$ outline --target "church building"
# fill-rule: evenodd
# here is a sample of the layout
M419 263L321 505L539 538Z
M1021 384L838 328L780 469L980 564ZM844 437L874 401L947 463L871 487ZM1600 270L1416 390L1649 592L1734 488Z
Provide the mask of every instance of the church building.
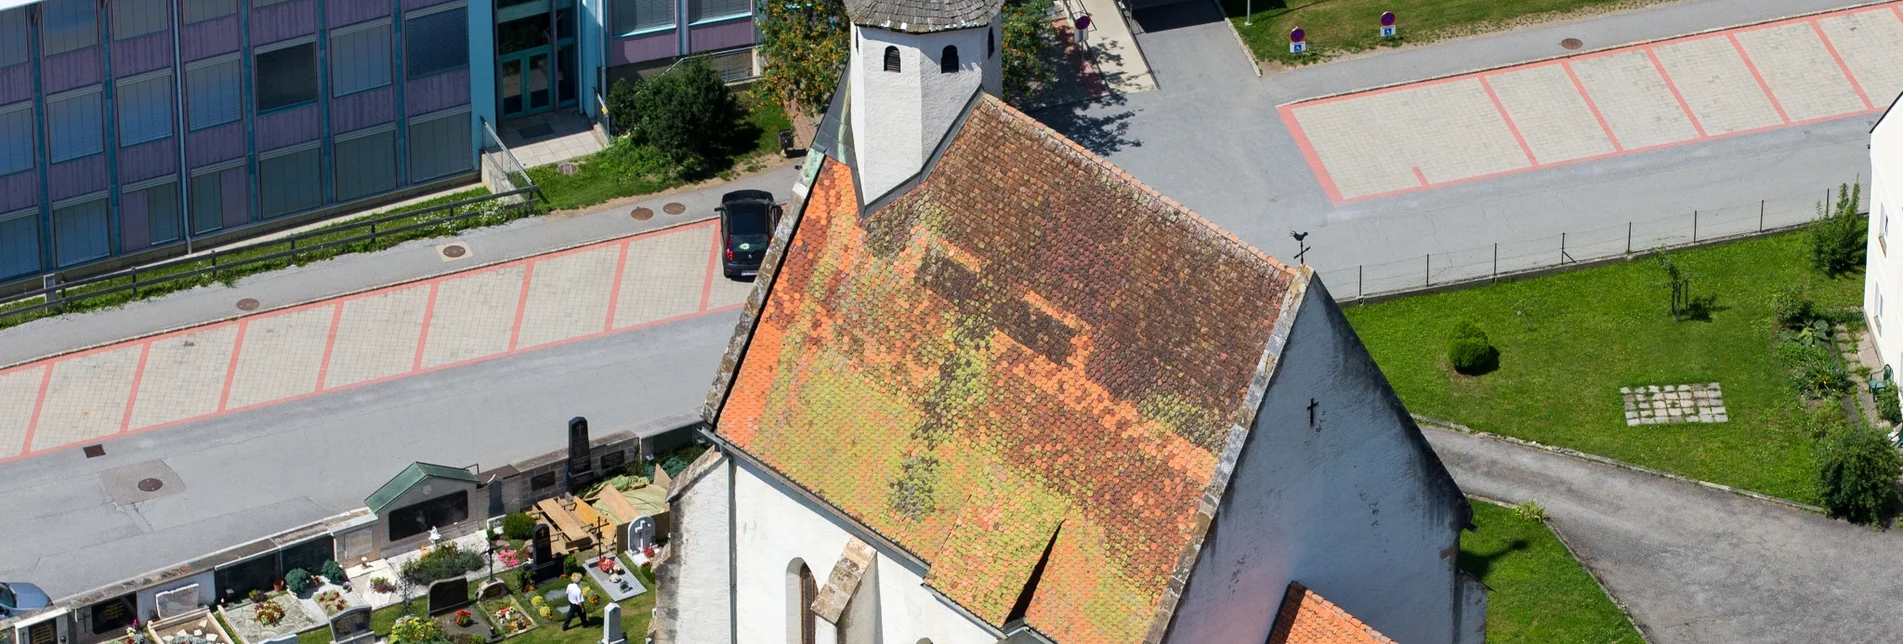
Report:
M1250 644L1308 642L1477 643L1483 641L1487 589L1457 567L1460 532L1471 525L1469 505L1313 271L1274 260L1000 100L1000 0L849 0L852 59L702 411L715 447L678 477L670 494L674 515L651 634L659 644L957 644L1005 642Z

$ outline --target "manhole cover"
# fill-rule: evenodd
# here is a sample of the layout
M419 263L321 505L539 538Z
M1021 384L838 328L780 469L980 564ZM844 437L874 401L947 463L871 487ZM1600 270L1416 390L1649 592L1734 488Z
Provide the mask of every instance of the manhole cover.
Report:
M137 487L140 491L149 493L159 491L164 485L160 479L154 478L144 478L137 483Z
M632 218L637 221L647 221L654 217L654 213L652 209L645 207L637 207L631 211Z
M105 456L105 450L103 445L96 445L85 446L82 450L86 458L95 458Z
M442 248L442 253L445 257L452 258L459 258L467 254L467 248L460 245L450 245Z
M1565 38L1560 43L1561 47L1568 50L1577 50L1584 46L1582 40L1575 38Z
M685 205L677 202L671 202L663 205L663 211L669 215L679 215L684 213L686 209Z
M260 306L260 302L256 299L252 298L243 298L236 303L236 308L242 311L248 312L257 310Z

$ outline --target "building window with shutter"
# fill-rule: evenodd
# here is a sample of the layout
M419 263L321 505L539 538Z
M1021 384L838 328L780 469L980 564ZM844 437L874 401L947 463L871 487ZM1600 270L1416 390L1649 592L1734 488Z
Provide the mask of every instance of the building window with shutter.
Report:
M398 181L395 146L395 129L391 127L367 134L354 134L349 138L338 137L333 148L333 176L335 201L342 202L390 191L397 186Z
M955 73L959 71L960 67L958 52L955 46L947 46L943 48L941 56L941 73Z
M55 237L55 257L60 267L66 267L106 257L110 252L110 235L108 201L104 195L80 202L57 206L53 209L53 221Z
M241 111L241 62L237 55L220 60L201 63L186 68L186 107L190 129L195 131L239 120Z
M27 62L31 55L27 15L28 7L21 7L0 11L0 67L4 67Z
M97 44L98 33L95 22L96 8L93 0L47 0L41 4L43 26L41 43L44 54L48 56L89 47Z
M408 18L404 27L405 37L406 79L415 80L468 66L469 48L466 7L458 6L451 9Z
M115 40L123 40L166 30L169 23L167 0L115 0L111 3L112 35Z
M333 31L330 39L329 56L333 96L342 96L389 85L391 81L391 24L387 21L379 21L373 24L344 31Z
M322 179L321 148L315 145L260 158L258 165L258 192L260 200L260 215L266 219L308 210L322 204Z
M0 279L7 279L37 272L41 269L40 258L39 210L35 208L0 214Z
M9 106L0 107L0 176L33 169L35 165L35 120L32 102L28 101Z
M171 137L173 120L172 80L169 70L119 82L115 100L118 113L118 123L120 146L126 147Z
M149 246L157 246L173 242L180 238L182 229L177 181L169 179L160 183L128 191L122 197L122 210L132 210L131 203L143 204Z
M255 54L254 86L257 113L298 106L315 101L317 94L317 79L314 42L305 42Z
M410 182L417 183L471 170L473 166L472 128L469 111L463 110L448 115L424 117L411 120L408 135L409 168Z
M195 23L231 15L237 13L237 0L181 0L181 21L187 24Z
M883 69L887 72L901 72L900 54L898 50L895 46L887 46L884 51L883 56Z
M613 0L611 7L612 30L616 35L627 36L673 28L676 24L674 13L675 3L671 0Z
M725 20L749 15L753 12L751 0L690 0L690 23L698 23Z
M51 162L58 163L104 152L101 106L101 89L96 86L48 99L46 103L46 123Z
M224 226L225 194L227 182L233 182L237 185L242 185L242 174L245 169L241 164L226 168L200 171L191 177L191 201L190 216L193 234L202 235L219 230Z

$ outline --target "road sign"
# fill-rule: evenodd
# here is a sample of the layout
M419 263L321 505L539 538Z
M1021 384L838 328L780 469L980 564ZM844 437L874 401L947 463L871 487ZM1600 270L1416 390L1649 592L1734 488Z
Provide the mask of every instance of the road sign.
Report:
M1395 14L1391 11L1382 13L1380 19L1380 37L1384 39L1394 37L1396 32L1395 21Z
M1090 28L1092 24L1092 18L1087 14L1082 14L1077 17L1075 21L1075 28L1078 30L1086 30Z
M1291 54L1299 54L1304 52L1306 48L1305 37L1305 31L1300 27L1295 27L1289 32Z

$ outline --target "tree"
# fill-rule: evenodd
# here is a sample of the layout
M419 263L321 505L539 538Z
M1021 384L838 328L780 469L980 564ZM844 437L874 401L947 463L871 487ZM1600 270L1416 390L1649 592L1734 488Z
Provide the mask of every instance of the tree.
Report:
M825 109L839 81L838 76L848 62L850 31L842 0L765 0L757 21L762 34L759 49L765 67L755 91L763 98L782 105L796 105L798 110L812 117Z
M1006 98L1015 101L1023 101L1038 87L1051 82L1055 77L1055 71L1043 54L1056 40L1055 31L1049 19L1049 12L1052 6L1048 1L1030 0L1007 0L1003 12L1003 91Z
M1897 498L1896 484L1903 459L1883 435L1864 426L1827 435L1818 449L1818 480L1825 507L1831 516L1866 524L1879 523L1890 511Z
M742 115L739 105L716 71L702 58L691 58L682 61L669 70L640 84L631 94L622 90L632 107L631 115L620 117L630 121L627 128L636 142L653 146L671 161L691 171L703 170L723 153Z
M1838 198L1833 207L1827 208L1825 202L1817 202L1818 217L1808 225L1811 241L1812 259L1815 267L1833 277L1864 266L1866 254L1866 223L1857 211L1860 204L1860 184L1843 184L1838 191Z

